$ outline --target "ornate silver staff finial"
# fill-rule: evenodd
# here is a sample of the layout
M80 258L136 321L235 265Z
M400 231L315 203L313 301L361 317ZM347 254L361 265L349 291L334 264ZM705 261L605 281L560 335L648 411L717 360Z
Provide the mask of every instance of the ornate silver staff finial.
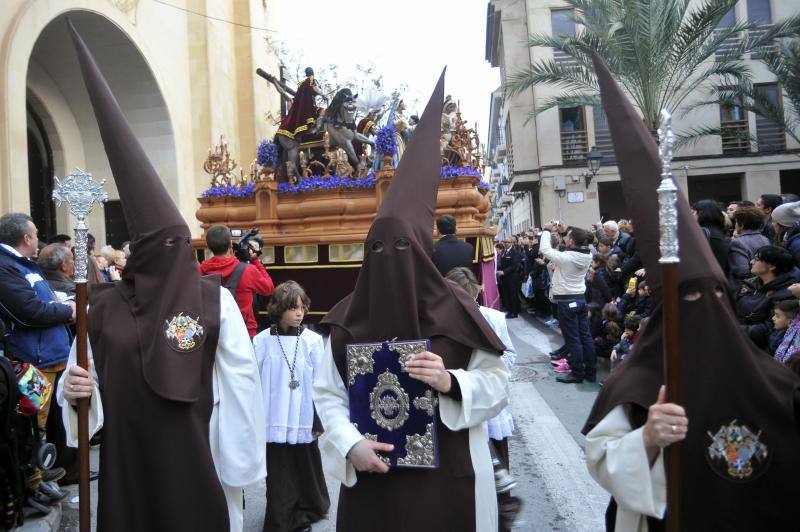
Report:
M678 190L673 179L671 166L675 136L672 130L672 117L666 109L662 109L660 126L658 130L659 140L659 153L662 165L661 182L658 188L660 239L660 247L661 257L659 262L663 264L680 262L679 255L677 197Z
M73 247L75 268L75 283L87 283L88 252L87 245L88 229L85 223L85 219L90 213L94 203L100 203L105 202L109 196L102 189L106 179L99 182L94 181L90 173L77 169L65 177L63 181L55 177L55 183L53 193L53 199L59 207L64 201L69 204L70 213L76 218L77 222L74 230L75 234L75 242Z

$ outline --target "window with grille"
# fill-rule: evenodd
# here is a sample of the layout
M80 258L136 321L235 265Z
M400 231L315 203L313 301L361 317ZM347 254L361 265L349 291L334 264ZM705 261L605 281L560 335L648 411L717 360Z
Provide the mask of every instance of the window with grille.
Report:
M762 152L770 152L784 150L786 146L785 139L785 133L781 124L771 119L756 115L756 132L758 144L758 150ZM780 92L777 84L773 83L756 85L756 89L782 114L782 109Z
M757 36L766 32L772 23L772 15L771 11L770 0L748 0L747 5L747 13L748 21L757 24L756 28L750 31L750 36ZM751 54L751 59L760 59L762 55L756 52ZM769 47L774 47L774 44Z
M593 112L595 139L595 145L602 153L604 158L603 160L605 164L614 164L616 163L614 150L606 115L602 107L597 106L592 108Z
M717 60L730 54L736 47L738 43L738 38L734 36L731 36L724 41L715 52L715 56ZM729 10L722 18L718 24L717 28L727 28L734 25L736 21L735 12L735 7Z
M575 23L573 19L573 10L569 9L561 9L557 10L551 10L551 18L552 36L556 38L563 37L575 37L576 33ZM554 60L558 63L573 65L578 64L573 58L563 52L558 50L554 50Z
M750 151L749 141L748 139L749 127L747 114L742 107L741 101L737 101L734 105L720 105L720 122L722 133L721 137L723 154L728 154L745 153Z
M588 141L584 115L584 111L582 107L559 107L562 162L564 166L576 165L581 165L585 163Z

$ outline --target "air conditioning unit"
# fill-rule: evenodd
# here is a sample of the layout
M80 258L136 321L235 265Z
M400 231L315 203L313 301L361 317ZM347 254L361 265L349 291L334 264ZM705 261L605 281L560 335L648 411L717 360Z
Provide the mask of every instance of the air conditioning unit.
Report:
M513 199L511 195L505 194L501 197L501 204L505 205L509 205L513 203Z

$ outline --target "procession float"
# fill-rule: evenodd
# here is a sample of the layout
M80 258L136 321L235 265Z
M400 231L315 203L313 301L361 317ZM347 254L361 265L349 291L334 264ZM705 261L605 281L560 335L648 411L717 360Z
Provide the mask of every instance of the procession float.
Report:
M223 223L240 235L254 229L264 242L261 259L276 284L292 279L304 286L313 299L307 321L317 322L354 287L364 255L364 241L416 124L416 117L405 118L405 103L397 97L380 109L363 109L359 118L358 96L346 87L335 92L326 109L317 109L314 104L320 93L309 68L306 77L295 90L261 70L257 73L269 81L290 104L274 138L259 142L256 159L245 169L239 166L223 139L209 150L203 169L211 176L211 186L201 195L196 215L204 231L214 225ZM442 118L442 165L436 215L450 214L457 219L457 237L475 246L472 269L485 288L482 303L496 307L498 298L494 270L494 230L486 224L490 205L489 186L482 181L483 160L477 132L462 119L457 103L447 96ZM206 257L204 236L193 241L200 262ZM434 240L440 237L433 226ZM260 321L266 317L260 308Z

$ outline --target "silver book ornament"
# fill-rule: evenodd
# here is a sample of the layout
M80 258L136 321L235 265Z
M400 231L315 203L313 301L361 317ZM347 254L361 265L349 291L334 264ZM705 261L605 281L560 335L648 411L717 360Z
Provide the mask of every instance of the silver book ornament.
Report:
M108 195L102 188L106 181L102 180L98 182L94 181L91 174L80 169L76 169L62 180L56 177L52 197L58 207L64 202L68 203L70 212L76 219L75 231L75 240L73 248L74 258L74 281L78 284L87 282L88 255L87 243L88 237L88 229L85 223L85 218L91 213L94 203L102 204L108 199Z
M675 137L672 127L672 115L665 109L661 110L661 122L658 129L659 143L659 154L662 165L661 180L658 190L660 242L660 264L672 264L680 262L679 255L677 198L678 190L674 181L671 166Z

